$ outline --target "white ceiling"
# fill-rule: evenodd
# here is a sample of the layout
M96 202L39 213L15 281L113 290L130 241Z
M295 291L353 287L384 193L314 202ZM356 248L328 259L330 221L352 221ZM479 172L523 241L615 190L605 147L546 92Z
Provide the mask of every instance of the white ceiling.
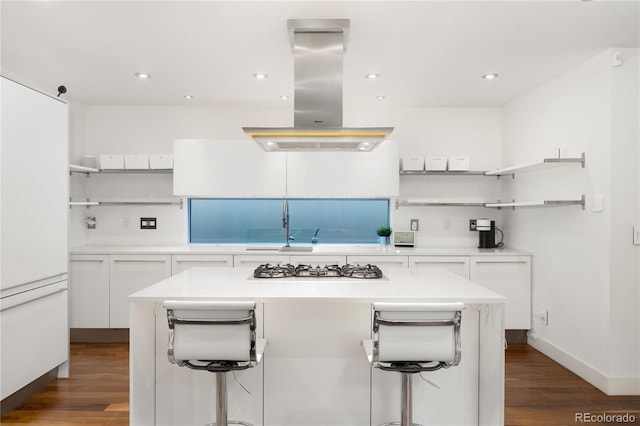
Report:
M251 1L1 1L2 73L55 94L60 83L69 88L64 98L88 104L109 104L274 106L293 105L292 100L282 101L279 95L293 95L293 60L286 27L288 18L349 18L352 24L344 62L344 106L499 106L610 47L638 47L640 38L640 2L636 0L552 1ZM149 72L153 77L143 82L134 77L135 72ZM501 76L493 81L483 80L480 75L495 71ZM262 82L251 77L256 72L266 72L270 77ZM374 82L363 77L372 71L383 76ZM194 95L194 100L184 100L184 94ZM386 96L385 101L376 100L377 94Z

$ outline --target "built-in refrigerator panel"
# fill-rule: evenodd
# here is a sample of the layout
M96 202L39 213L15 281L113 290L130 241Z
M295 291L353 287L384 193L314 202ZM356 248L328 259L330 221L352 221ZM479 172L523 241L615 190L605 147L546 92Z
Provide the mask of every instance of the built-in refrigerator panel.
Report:
M0 396L4 408L8 397L38 378L57 368L58 376L66 376L68 371L69 338L68 317L68 107L66 103L3 77L0 79L1 117L0 182L0 336Z
M1 217L1 232L2 240L0 289L4 290L52 277L67 272L68 245L67 241L68 191L68 105L60 100L43 94L3 77L1 81L2 115L1 138L2 142Z

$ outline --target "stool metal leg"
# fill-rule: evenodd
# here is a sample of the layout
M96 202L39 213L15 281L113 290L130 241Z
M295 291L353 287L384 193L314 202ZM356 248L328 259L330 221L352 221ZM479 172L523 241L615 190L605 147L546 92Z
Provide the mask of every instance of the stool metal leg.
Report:
M226 378L226 373L221 372L216 373L216 426L228 426L227 419L227 401Z
M412 426L412 379L410 373L402 373L402 377L401 404L401 426Z
M254 426L250 423L236 420L228 420L227 403L227 399L226 372L216 372L216 422L205 426L226 426L231 425Z

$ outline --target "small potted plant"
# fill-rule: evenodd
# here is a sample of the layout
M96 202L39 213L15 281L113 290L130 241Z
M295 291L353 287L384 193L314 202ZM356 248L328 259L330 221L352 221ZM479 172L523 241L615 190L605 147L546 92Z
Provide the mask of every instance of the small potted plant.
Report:
M387 225L384 225L377 228L376 232L378 236L378 242L381 244L389 244L389 235L390 237L392 231L391 227Z

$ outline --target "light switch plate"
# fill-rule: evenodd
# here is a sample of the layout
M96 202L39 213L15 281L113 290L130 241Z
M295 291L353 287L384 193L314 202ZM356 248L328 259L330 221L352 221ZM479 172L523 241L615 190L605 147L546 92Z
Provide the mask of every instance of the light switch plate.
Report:
M634 227L633 225L633 244L636 245L640 245L640 227L639 225L635 225Z
M604 208L604 196L601 194L595 194L593 198L592 205L592 212L602 212Z
M410 222L410 230L413 231L418 231L419 229L419 220L417 219L411 219Z

